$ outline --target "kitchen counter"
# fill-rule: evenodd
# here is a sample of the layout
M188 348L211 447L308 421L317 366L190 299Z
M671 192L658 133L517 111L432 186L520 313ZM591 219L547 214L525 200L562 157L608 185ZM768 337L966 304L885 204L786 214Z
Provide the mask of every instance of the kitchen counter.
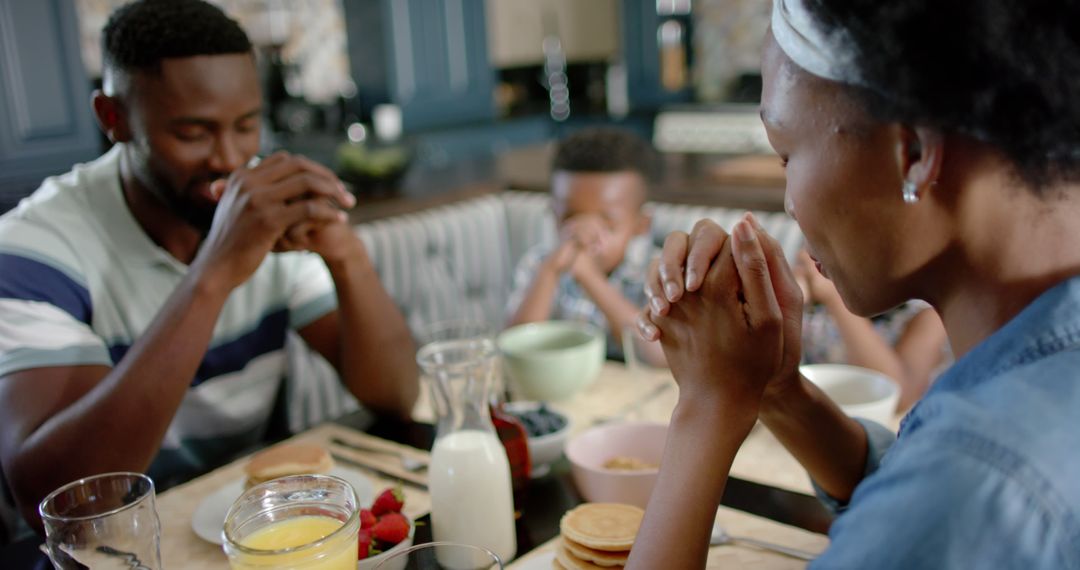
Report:
M728 155L681 153L659 153L657 176L650 188L650 200L669 203L711 206L768 211L783 211L784 187L778 159L768 159L768 165L776 165L778 172L767 169L759 176L755 173L738 174L721 166L744 158ZM550 144L511 150L496 158L496 177L506 188L534 191L547 191L554 145ZM752 169L760 169L759 165L750 165Z
M526 191L547 192L554 144L549 143L509 149L497 155L460 160L441 166L414 164L394 190L373 194L358 193L358 204L349 215L352 223L361 223L414 212L509 189ZM784 191L781 172L767 172L763 177L725 175L721 164L738 157L710 154L674 153L660 153L658 173L650 189L650 200L661 202L782 212ZM301 143L285 144L289 150L303 154L331 166L334 145L324 142L316 145L306 141Z

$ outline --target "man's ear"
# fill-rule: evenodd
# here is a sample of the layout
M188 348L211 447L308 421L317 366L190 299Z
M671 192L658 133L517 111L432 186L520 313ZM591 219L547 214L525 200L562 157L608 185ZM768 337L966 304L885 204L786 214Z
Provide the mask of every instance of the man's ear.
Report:
M131 131L125 108L117 97L106 95L102 90L95 90L92 95L92 106L98 125L112 143L129 142L132 138Z

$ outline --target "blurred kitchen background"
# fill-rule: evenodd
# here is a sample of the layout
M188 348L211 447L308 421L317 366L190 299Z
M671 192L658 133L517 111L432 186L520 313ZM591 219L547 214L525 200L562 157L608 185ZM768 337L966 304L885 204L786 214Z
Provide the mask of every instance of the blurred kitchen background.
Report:
M308 155L337 169L369 206L357 214L358 222L504 188L545 191L552 141L585 126L612 124L632 129L653 142L662 158L653 198L665 201L777 210L781 207L783 179L757 118L760 50L771 7L769 0L217 0L217 4L241 22L256 45L266 101L263 151L286 149ZM88 98L100 77L100 32L111 11L126 0L0 0L0 212L8 210L47 177L98 155L108 145L93 123Z

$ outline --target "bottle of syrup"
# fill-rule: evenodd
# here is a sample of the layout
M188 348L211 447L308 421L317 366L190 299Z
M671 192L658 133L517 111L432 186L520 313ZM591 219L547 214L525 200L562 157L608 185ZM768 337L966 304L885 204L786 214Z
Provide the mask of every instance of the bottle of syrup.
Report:
M495 389L491 391L490 415L497 435L506 451L510 466L512 485L515 496L515 502L519 502L518 497L529 482L531 470L531 460L529 455L527 439L528 434L524 425L517 417L505 410L504 405L506 399L504 390L501 381L497 381Z

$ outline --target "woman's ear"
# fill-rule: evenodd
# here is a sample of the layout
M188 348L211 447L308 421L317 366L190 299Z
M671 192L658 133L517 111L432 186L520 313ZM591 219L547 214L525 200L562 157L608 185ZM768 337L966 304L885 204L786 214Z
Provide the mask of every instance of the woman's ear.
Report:
M932 128L902 126L897 149L899 163L904 182L911 182L919 193L923 193L936 184L943 164L945 148L945 138L941 131Z
M125 108L119 99L113 96L106 95L100 90L95 90L92 95L92 106L98 125L112 143L129 142L132 138Z

